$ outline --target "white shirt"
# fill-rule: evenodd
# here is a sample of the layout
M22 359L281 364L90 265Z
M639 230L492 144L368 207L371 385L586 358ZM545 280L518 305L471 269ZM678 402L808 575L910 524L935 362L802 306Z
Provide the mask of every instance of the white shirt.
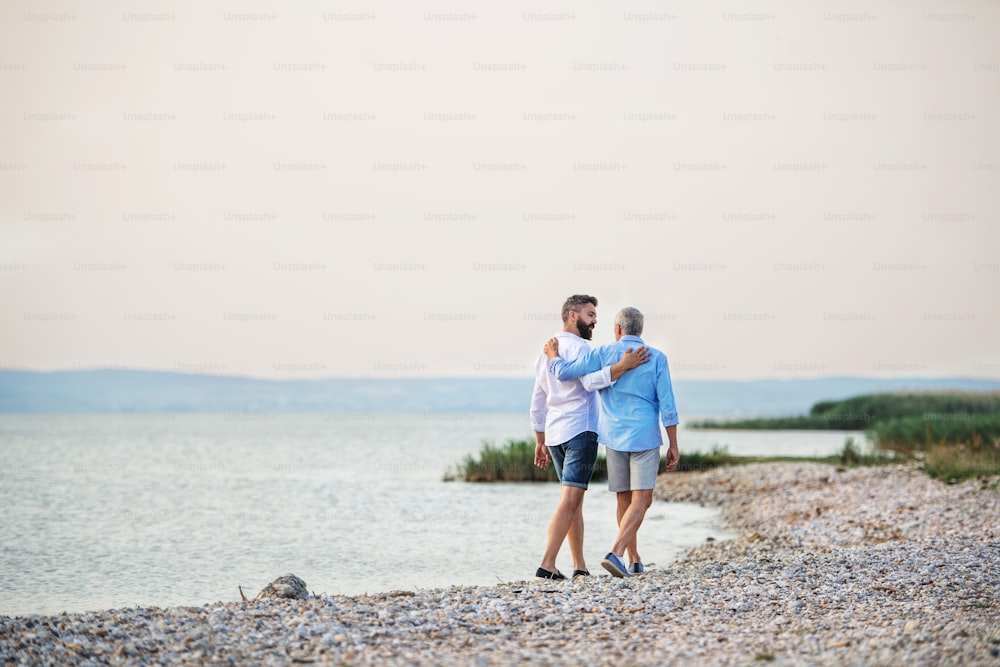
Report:
M535 363L535 381L530 410L531 425L535 432L546 432L545 441L548 446L563 444L582 432L598 430L598 407L595 391L612 385L610 366L575 379L560 381L549 371L550 359L542 352ZM561 332L557 334L560 358L571 361L589 352L590 348L582 337L568 332Z

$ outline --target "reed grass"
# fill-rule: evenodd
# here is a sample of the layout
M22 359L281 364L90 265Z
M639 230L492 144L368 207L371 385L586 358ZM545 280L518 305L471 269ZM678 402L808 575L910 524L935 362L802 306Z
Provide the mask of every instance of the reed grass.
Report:
M535 442L529 440L508 440L503 446L490 442L484 442L478 456L468 455L459 463L445 472L443 481L492 482L554 482L558 480L553 464L543 470L534 465ZM676 472L683 473L712 469L722 466L774 462L821 462L844 466L881 465L895 460L893 456L880 453L862 453L852 438L848 438L840 454L826 457L760 456L738 456L730 454L727 447L716 445L707 452L682 450L679 465ZM605 454L598 454L591 482L601 482L607 480L607 462ZM661 475L665 470L665 457L661 455L659 469Z
M754 429L835 429L864 430L875 444L875 453L861 454L853 444L845 446L842 457L847 465L856 460L862 465L896 461L908 461L918 464L930 476L951 483L973 478L988 478L1000 475L1000 394L963 392L914 392L868 395L837 401L817 402L807 415L728 421L703 421L692 425L697 428Z

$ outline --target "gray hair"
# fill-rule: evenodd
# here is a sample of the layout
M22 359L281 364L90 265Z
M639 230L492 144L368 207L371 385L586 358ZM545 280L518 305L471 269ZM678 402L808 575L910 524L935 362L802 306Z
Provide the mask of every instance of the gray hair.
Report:
M643 333L644 319L643 314L637 309L633 307L625 307L618 312L615 319L615 323L621 327L623 335L632 335L639 336Z
M597 298L589 295L577 294L567 298L563 305L561 313L563 323L567 322L571 311L579 312L587 303L591 304L596 308L598 304Z

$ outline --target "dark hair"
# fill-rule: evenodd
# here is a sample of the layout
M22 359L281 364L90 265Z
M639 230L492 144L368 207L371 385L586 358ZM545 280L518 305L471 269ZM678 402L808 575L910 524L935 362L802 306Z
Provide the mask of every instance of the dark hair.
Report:
M589 295L576 294L569 297L562 306L562 320L564 323L568 321L570 311L579 311L585 305L589 303L596 307L598 304L597 298Z

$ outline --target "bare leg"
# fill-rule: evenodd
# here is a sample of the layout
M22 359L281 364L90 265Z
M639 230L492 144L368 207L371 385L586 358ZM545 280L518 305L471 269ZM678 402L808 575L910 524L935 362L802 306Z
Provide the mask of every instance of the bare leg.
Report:
M631 501L631 491L617 492L617 523L620 528L621 521Z
M632 501L632 491L617 492L617 522L620 530L621 528L622 520ZM632 539L626 546L631 563L641 562L640 558L637 551L637 541L634 535Z
M569 528L568 535L568 540L573 562L574 570L587 570L583 552L584 532L584 522L582 508L582 497L581 504Z
M551 572L557 572L555 561L562 544L575 520L579 517L581 528L579 532L580 548L580 558L582 562L582 505L585 489L571 486L562 486L560 502L549 524L546 548L541 562L540 567ZM573 542L571 538L571 549L573 549ZM576 553L573 561L577 560Z
M653 489L646 490L632 490L631 495L631 501L627 509L621 517L618 536L611 551L620 557L624 555L625 551L630 545L634 548L637 532L642 523L645 513L652 503ZM637 557L638 553L632 554Z

